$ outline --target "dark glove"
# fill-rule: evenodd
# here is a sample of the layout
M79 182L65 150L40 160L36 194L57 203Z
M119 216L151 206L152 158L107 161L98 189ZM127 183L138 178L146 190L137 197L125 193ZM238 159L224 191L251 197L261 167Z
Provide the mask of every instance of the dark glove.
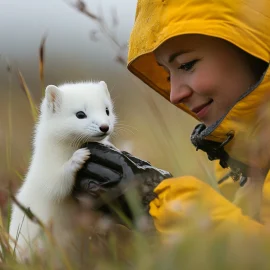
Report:
M163 180L172 176L169 172L155 168L148 162L139 159L124 151L121 151L109 146L98 143L87 143L81 147L86 147L91 151L91 156L82 169L78 172L73 193L75 198L82 195L87 196L94 201L93 208L108 211L111 205L117 205L128 217L132 219L132 214L125 197L125 193L130 191L132 188L136 188L141 198L141 203L145 212L148 212L149 204L155 197L154 188Z

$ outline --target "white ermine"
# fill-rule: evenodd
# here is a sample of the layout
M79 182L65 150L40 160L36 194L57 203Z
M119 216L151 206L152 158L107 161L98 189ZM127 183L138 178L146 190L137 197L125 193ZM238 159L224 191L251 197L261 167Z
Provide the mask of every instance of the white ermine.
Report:
M95 82L68 83L57 87L53 85L47 86L45 97L41 105L39 120L36 126L33 144L33 154L28 172L22 186L19 190L16 196L17 200L23 205L28 208L46 225L52 224L52 229L53 235L59 244L64 247L77 239L72 236L71 230L74 229L72 221L72 216L77 210L78 205L71 196L72 189L75 181L75 175L89 157L90 153L88 149L79 149L83 143L93 141L98 141L105 144L109 144L108 137L113 131L116 119L113 109L113 105L105 82ZM23 257L27 259L35 248L34 243L39 237L42 231L40 227L27 218L23 212L14 204L12 208L12 212L10 228L9 232L13 239L17 239L17 243L16 254L19 260Z

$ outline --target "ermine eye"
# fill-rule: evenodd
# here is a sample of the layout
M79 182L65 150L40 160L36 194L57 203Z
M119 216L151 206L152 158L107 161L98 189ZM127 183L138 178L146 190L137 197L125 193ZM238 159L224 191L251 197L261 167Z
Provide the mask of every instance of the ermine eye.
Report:
M76 113L76 117L79 119L83 119L88 117L87 116L84 112L80 111Z
M110 109L106 108L106 113L109 117L110 112L109 114L109 110Z

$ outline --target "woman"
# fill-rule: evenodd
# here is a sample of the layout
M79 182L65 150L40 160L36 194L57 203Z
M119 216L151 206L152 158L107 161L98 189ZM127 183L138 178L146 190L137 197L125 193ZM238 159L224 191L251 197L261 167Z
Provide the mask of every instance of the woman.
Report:
M270 91L270 82L268 65L270 57L270 2L266 0L253 1L249 0L204 0L164 0L160 1L138 0L135 24L132 31L129 44L128 69L139 78L172 103L201 122L194 130L191 140L195 147L207 153L209 159L219 161L219 169L229 169L230 175L219 182L222 189L229 185L235 185L232 180L237 181L241 187L237 191L233 204L205 183L193 177L170 178L161 182L155 189L157 196L150 204L150 213L153 218L157 230L170 235L179 229L178 223L185 218L187 208L197 201L202 202L208 211L212 222L218 227L228 224L257 232L263 230L263 224L267 224L267 218L269 210L270 187L269 160L268 153L261 151L257 144L259 136L268 137L264 134L265 124L259 113L266 96ZM181 208L171 208L172 202L178 201Z

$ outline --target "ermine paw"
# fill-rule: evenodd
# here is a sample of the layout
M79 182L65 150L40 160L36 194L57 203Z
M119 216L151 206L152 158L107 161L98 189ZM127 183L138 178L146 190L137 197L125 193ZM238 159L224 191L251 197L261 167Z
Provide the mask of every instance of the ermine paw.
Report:
M87 159L88 160L91 154L89 150L90 149L85 148L81 148L81 149L76 150L71 158L71 170L75 172L76 172L83 167L83 166Z

